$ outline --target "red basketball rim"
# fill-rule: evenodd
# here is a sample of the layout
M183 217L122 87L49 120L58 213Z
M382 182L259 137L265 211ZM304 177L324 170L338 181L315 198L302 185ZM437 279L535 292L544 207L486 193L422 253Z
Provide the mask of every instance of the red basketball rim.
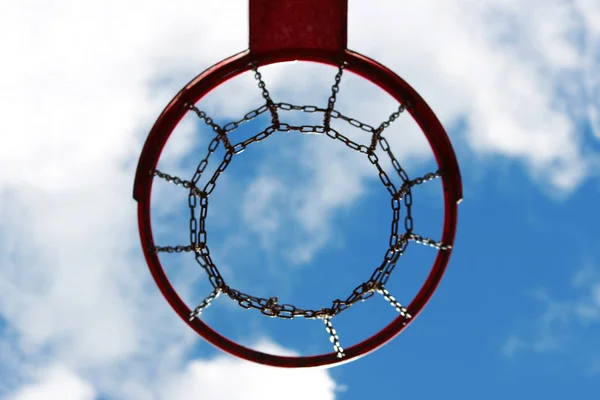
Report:
M253 62L260 66L295 60L317 62L337 67L342 61L348 62L346 69L376 84L402 104L410 104L408 111L421 128L431 147L439 168L443 173L441 178L444 194L444 221L441 242L453 246L457 219L457 205L463 197L460 173L454 151L443 127L433 112L417 92L393 72L375 61L350 50L336 51L317 49L281 49L255 54L250 51L241 52L211 67L195 78L177 94L159 117L148 136L139 161L134 187L134 198L138 203L138 217L140 237L145 257L151 273L161 292L179 316L204 339L220 349L240 358L267 365L290 368L328 366L343 364L365 355L389 342L414 320L426 304L439 284L450 258L451 251L439 251L430 274L414 299L407 307L408 312L414 317L407 322L404 317L399 316L378 333L359 343L345 349L345 357L340 360L334 352L320 355L292 357L267 354L243 346L219 334L198 318L189 321L191 310L182 300L171 284L156 253L151 224L151 197L153 178L151 173L156 167L163 149L174 129L188 111L184 104L194 104L215 88L230 79L251 69Z

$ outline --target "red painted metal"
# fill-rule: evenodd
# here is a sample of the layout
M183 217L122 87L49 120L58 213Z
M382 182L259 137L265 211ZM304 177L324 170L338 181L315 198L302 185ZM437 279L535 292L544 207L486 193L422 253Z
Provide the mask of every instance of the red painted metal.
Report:
M276 50L291 49L317 49L341 52L346 49L347 39L347 0L249 0L249 7L250 24L249 29L249 49L253 54L266 53Z
M444 212L445 216L441 242L453 246L457 220L457 204L462 198L462 188L460 172L453 148L442 125L427 104L414 89L392 71L373 60L345 48L346 33L345 14L343 23L338 23L332 33L323 32L326 40L314 42L310 33L297 40L284 35L278 39L268 32L268 25L265 21L288 17L282 2L290 7L305 3L307 7L318 7L318 3L334 3L341 7L346 7L346 1L335 0L271 0L250 0L251 12L251 40L250 49L233 56L211 67L195 78L178 93L161 114L149 134L140 157L134 185L134 197L138 204L138 217L140 236L145 257L151 273L163 295L179 316L202 337L215 346L237 357L263 364L288 368L330 366L342 364L354 360L375 350L391 340L413 321L429 300L437 287L449 261L451 251L439 251L430 274L415 298L407 307L413 318L406 324L403 317L399 316L382 330L368 339L345 349L346 356L339 360L334 353L300 357L290 357L267 354L239 345L215 331L198 318L189 322L190 309L181 299L169 280L154 249L155 245L151 225L151 198L153 178L149 172L155 169L163 149L173 131L188 110L183 104L188 103L194 104L212 90L226 81L250 69L254 62L260 66L295 60L318 62L336 67L343 61L347 62L347 71L355 73L377 85L396 99L399 103L412 105L408 110L427 138L439 167L444 173L441 179L444 192ZM265 3L277 10L272 12L266 11Z
M347 356L340 360L333 353L304 357L286 357L267 354L244 347L217 333L199 319L188 321L191 310L181 299L169 281L155 252L150 217L150 203L153 179L148 172L155 169L164 146L172 132L187 111L183 104L197 102L215 87L249 69L253 61L262 65L295 60L319 62L335 66L341 61L339 53L309 50L302 52L285 50L254 56L248 51L240 53L210 68L192 81L176 96L159 117L148 137L140 158L134 188L134 197L138 202L139 229L144 253L151 273L162 293L177 313L202 337L217 347L233 355L262 364L284 367L310 367L342 364L362 356L380 347L392 339L405 328L404 319L400 316L375 335L345 350ZM372 60L357 53L346 50L342 57L348 64L347 70L358 74L378 85L401 103L409 102L412 106L409 111L422 129L430 144L440 169L445 172L442 178L444 192L445 218L441 241L453 246L457 217L457 204L462 198L461 178L454 152L444 129L434 114L421 97L405 82L390 70ZM439 251L429 276L419 292L408 308L414 319L429 300L439 283L449 260L451 251Z

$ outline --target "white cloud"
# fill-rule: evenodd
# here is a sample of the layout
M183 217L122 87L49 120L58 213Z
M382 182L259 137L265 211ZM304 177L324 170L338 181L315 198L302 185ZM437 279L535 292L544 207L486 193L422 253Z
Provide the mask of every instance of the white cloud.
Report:
M13 394L8 397L7 400L93 400L96 394L91 385L80 377L75 373L66 367L57 365L45 369L35 382L26 385Z
M597 270L589 266L580 271L573 279L573 286L579 290L583 291L583 295L574 303L573 308L574 311L581 324L588 325L600 322L600 275Z
M0 14L0 50L4 56L0 74L2 121L0 156L0 251L0 314L16 337L15 352L24 353L23 365L65 365L40 376L38 383L16 392L21 397L42 390L51 393L56 384L72 389L77 398L90 398L95 392L128 393L130 398L143 398L184 362L194 339L166 305L152 285L139 250L135 227L135 205L130 198L134 167L145 134L169 98L195 74L215 62L242 49L247 45L246 0L205 3L189 0L169 2L106 1L99 5L74 1L25 1L3 3ZM496 1L485 7L459 0L444 2L425 1L401 7L394 1L383 2L379 8L352 2L351 47L387 63L420 91L447 124L464 117L469 128L465 138L473 151L507 156L523 163L540 182L570 191L591 174L583 134L577 131L574 116L588 115L597 125L599 12L597 2L579 0L566 15L559 2ZM353 204L364 190L366 171L334 146L315 149L310 146L298 150L311 154L310 178L293 193L300 205L296 216L312 241L304 242L300 259L310 257L332 239L331 219L336 211ZM357 91L350 84L339 99L350 115L376 119L389 113L385 97L353 102ZM234 115L250 106L255 95L233 85L234 101L227 90L211 98L209 108L221 115ZM519 41L500 44L484 16L493 8L504 11L505 21L515 20ZM574 93L585 92L587 97L566 97L564 106L555 104L557 79L564 70L585 78L583 83L575 83ZM281 97L298 85L283 72L285 67L272 69L268 82ZM333 398L333 383L325 373L314 376L320 384L301 397ZM309 70L298 96L309 96L316 87L329 89L331 76L313 78ZM189 379L207 368L207 361L195 361L186 369L179 382L194 385ZM251 367L217 358L215 366L240 373ZM583 50L568 39L578 29L587 38ZM411 154L422 160L422 146L411 142ZM180 143L170 155L174 158L185 154L185 143ZM579 16L575 24L563 25L563 15ZM391 144L401 146L405 137L398 135ZM277 184L268 200L277 198ZM358 20L372 16L373 24ZM249 78L241 86L256 84ZM125 379L124 369L134 376Z
M423 95L447 126L462 120L466 127L465 133L453 136L457 144L466 143L476 154L499 156L520 163L538 183L556 193L570 193L589 177L597 177L595 170L600 163L600 154L594 153L587 144L595 138L581 129L588 122L598 137L598 111L600 107L600 36L596 27L600 23L597 4L590 2L567 3L560 1L526 3L500 0L482 3L463 0L443 2L423 1L408 7L395 2L383 2L377 7L356 1L350 3L350 47L379 60L399 73ZM296 183L299 192L312 194L297 200L296 217L306 236L292 258L300 262L309 261L331 238L331 220L338 209L356 203L366 179L377 179L368 165L357 166L333 146L327 146L315 152L315 146L306 146L300 156L309 159L315 172L310 179ZM374 125L382 121L394 108L394 103L380 92L346 76L338 96L338 105L349 115ZM280 69L266 80L278 99L305 98L307 92L329 87L333 80L321 70L305 70L312 78L300 80L300 74L286 66L288 75ZM400 161L411 161L410 166L428 161L426 142L415 138L415 126L406 125L407 117L403 115L389 137L392 148L400 150ZM284 223L279 230L271 230L266 242L273 242L283 235ZM391 23L370 24L363 21L381 20L382 15L390 16ZM273 214L278 204L272 203L267 207ZM303 83L288 87L290 81Z
M584 368L593 370L595 365L600 361L595 353L588 351L589 347L597 344L598 333L600 329L600 274L599 269L589 265L576 273L573 278L569 289L571 293L567 295L560 295L542 290L535 292L533 297L540 307L540 312L508 337L502 349L503 354L508 357L514 357L527 352L564 357L569 362L585 363Z
M502 353L507 357L513 357L522 345L523 345L522 340L518 335L512 334L514 335L509 336L502 348Z
M274 246L272 239L274 235L280 228L282 218L278 209L284 195L282 184L275 178L266 176L262 176L251 182L246 191L243 206L243 216L246 223L248 223L248 230L258 233L260 235L261 247L266 250L272 250Z
M229 14L231 8L246 10L233 2L205 5L196 14L189 10L198 5L190 0L172 4L156 2L104 2L101 7L75 2L40 3L27 1L2 5L0 47L10 57L2 64L0 106L3 111L2 145L0 149L0 231L4 239L0 247L0 313L12 335L0 338L3 364L15 376L3 376L3 389L8 386L16 398L51 398L58 389L64 398L93 398L96 392L126 398L148 399L159 393L160 383L181 369L198 339L174 314L152 284L139 249L135 217L135 204L131 198L133 174L143 137L166 102L195 73L214 62L245 47L244 12ZM187 143L193 142L186 129L181 143L171 146L167 157L176 158L185 153ZM57 363L61 368L48 367L32 379L37 383L17 382L33 368ZM203 46L210 34L213 46ZM166 159L167 165L178 165L175 161Z
M344 147L342 143L327 139L318 141L307 141L302 151L311 155L296 162L290 162L287 167L275 167L285 162L284 157L273 157L266 161L266 172L260 172L258 176L248 187L244 196L244 218L250 230L260 233L261 246L264 250L277 251L292 263L303 264L312 260L316 253L330 240L335 228L331 226L331 220L335 213L350 208L364 192L365 176L371 171L365 167L366 161L362 155L354 154Z
M197 399L200 393L202 398L218 398L224 400L235 400L243 398L249 399L276 400L283 398L293 400L303 400L307 398L318 400L334 400L336 392L340 389L325 370L300 370L280 369L264 366L257 366L253 364L224 356L209 360L199 360L190 362L180 374L172 378L166 385L161 398L187 400ZM290 355L294 354L272 343L264 341L253 347L272 354ZM300 382L309 382L309 384L297 384Z

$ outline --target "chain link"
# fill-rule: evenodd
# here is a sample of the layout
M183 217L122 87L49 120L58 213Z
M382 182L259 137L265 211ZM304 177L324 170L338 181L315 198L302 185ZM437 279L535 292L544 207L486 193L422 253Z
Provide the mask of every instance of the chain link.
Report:
M385 301L386 300L393 306L399 314L407 319L413 318L412 317L412 316L405 307L400 304L389 292L386 288L382 287L377 291L384 297Z
M443 173L440 171L433 172L427 173L422 177L418 177L414 179L405 181L398 192L397 196L399 198L403 197L406 193L409 193L412 187L420 185L441 177Z
M345 68L346 68L347 64L346 62L342 62L338 67L338 71L335 76L335 81L331 89L331 94L328 100L328 105L327 110L324 117L324 125L327 131L330 129L331 114L334 109L335 104L342 76Z
M412 180L411 183L411 187L413 186L420 185L422 184L441 177L442 175L442 170L437 170L439 171L426 173L423 177L419 177Z
M373 151L376 149L376 146L379 141L384 130L388 128L406 109L405 105L401 104L396 112L392 113L388 119L388 120L383 122L377 129L373 131L373 134L371 139L371 143L369 147L370 150Z
M218 287L212 291L210 295L205 298L190 314L189 319L189 321L191 321L195 318L196 318L200 317L203 311L210 306L212 301L219 297L220 293L221 295L221 291Z
M162 247L160 246L155 246L154 251L159 252L174 253L191 252L196 251L196 248L190 245L185 246L179 245L175 246L166 246Z
M329 316L322 318L324 323L326 327L326 330L330 337L330 340L333 345L334 350L336 353L337 358L343 358L345 355L344 350L341 345L336 330L334 329Z
M151 175L162 179L168 182L173 183L177 186L181 185L185 188L190 189L196 193L198 192L198 190L193 182L188 181L182 179L177 176L173 176L158 170L151 171Z
M258 108L251 111L246 114L243 118L238 121L231 122L227 124L223 127L224 132L228 133L237 129L242 124L250 121L256 118L261 115L269 109L268 105L264 104Z
M262 78L262 74L258 70L258 65L253 63L252 69L254 73L255 78L258 83L258 86L261 90L262 95L265 101L266 101L266 105L270 112L272 120L272 124L275 126L279 126L279 118L277 110L268 90L267 91L266 85Z
M438 250L447 251L451 250L452 246L445 244L442 242L433 240L433 239L425 237L412 233L409 235L409 239L417 243L421 244L438 249Z
M185 107L192 111L202 120L209 126L210 126L220 139L223 143L225 148L229 150L231 146L229 139L227 136L226 131L213 121L213 119L207 116L205 112L200 110L193 104L186 103Z
M209 143L207 154L198 165L190 181L156 170L151 171L151 175L190 189L188 201L191 216L189 221L190 245L154 247L154 251L168 253L194 252L196 261L206 272L213 290L190 314L190 320L200 317L202 313L220 294L224 294L246 309L256 309L266 316L288 319L299 317L309 319L322 319L338 358L344 357L344 351L330 319L357 303L369 299L377 292L408 320L412 315L384 288L400 257L404 254L410 241L433 247L441 251L449 251L451 246L413 233L414 223L412 216L412 188L440 177L441 171L432 172L411 180L394 155L383 133L406 109L408 105L402 105L376 128L352 118L343 115L334 108L339 87L346 64L342 63L338 69L328 102L327 108L310 105L295 105L288 103L274 103L271 98L257 66L253 66L254 75L266 104L247 113L242 119L225 124L222 128L203 112L193 105L185 104L217 134ZM251 296L228 286L213 261L207 244L206 221L208 210L208 200L215 188L218 178L228 167L234 155L241 153L249 146L265 139L276 132L286 132L295 131L304 134L324 134L333 139L341 142L351 149L364 154L377 170L379 178L391 197L392 218L388 248L380 265L365 282L359 284L345 300L335 299L331 306L315 310L299 308L290 304L280 304L277 297L263 298ZM272 123L266 129L232 146L227 135L242 124L260 116L268 110L271 115ZM324 113L323 125L304 125L296 126L280 122L278 110L311 113ZM369 145L357 143L330 127L331 118L343 120L350 125L372 134ZM210 158L222 141L226 151L221 162L202 190L197 188L198 183L204 173ZM380 163L379 157L374 153L377 143L390 160L402 183L398 189ZM404 205L404 232L400 234L401 209Z

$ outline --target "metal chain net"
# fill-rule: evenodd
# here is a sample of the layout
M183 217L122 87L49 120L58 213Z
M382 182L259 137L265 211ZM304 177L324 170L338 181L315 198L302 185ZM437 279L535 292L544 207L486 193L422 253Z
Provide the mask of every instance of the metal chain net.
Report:
M441 171L431 172L412 180L395 157L383 133L410 105L403 104L376 128L342 114L334 108L341 80L346 64L339 66L326 108L313 105L296 105L282 102L274 103L256 65L252 69L265 104L249 112L241 119L221 126L191 103L184 105L214 131L215 135L209 144L205 157L200 161L190 181L156 170L150 171L151 175L184 187L189 190L188 201L190 211L189 230L190 245L156 246L153 251L171 253L193 252L197 262L206 272L213 290L190 314L190 320L201 317L202 312L223 293L246 309L255 308L266 316L288 319L296 318L319 319L323 321L337 357L342 358L345 354L333 325L331 319L359 301L364 301L378 293L396 309L406 322L412 317L406 308L391 295L385 287L398 261L411 241L445 251L450 250L450 245L413 233L414 223L411 210L412 204L412 188L440 177ZM226 170L234 155L242 152L251 144L262 141L274 133L292 131L314 134L323 134L344 144L349 148L365 155L378 171L379 178L391 196L392 218L388 248L381 263L372 273L368 280L359 284L345 300L335 299L330 306L318 309L303 309L290 304L279 304L277 297L265 298L255 297L241 292L227 285L211 257L207 244L206 221L209 198L215 188L219 176ZM271 116L271 125L257 134L237 144L231 144L228 133L268 111ZM323 124L294 126L280 121L280 111L294 111L323 114ZM332 119L343 121L370 134L371 138L369 145L359 144L333 129L331 125ZM225 156L207 183L201 188L199 184L211 157L221 143L225 149ZM374 153L378 146L388 156L395 171L402 181L400 188L395 185L380 164L379 157ZM401 210L404 204L404 231L400 234Z

